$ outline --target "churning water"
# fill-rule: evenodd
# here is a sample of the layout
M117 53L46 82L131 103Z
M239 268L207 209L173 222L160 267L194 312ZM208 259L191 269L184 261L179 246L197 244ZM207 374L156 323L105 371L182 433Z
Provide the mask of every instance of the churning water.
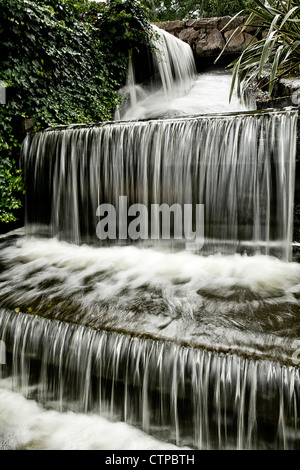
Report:
M71 411L71 410L61 413L54 404L55 409L47 408L39 404L34 399L28 400L21 391L12 390L14 386L10 379L1 379L0 384L0 450L131 450L135 451L144 450L163 450L176 451L179 447L154 438L132 426L120 421L113 421L111 415L109 419L97 413L90 414Z
M156 62L160 80L150 92L134 82L134 65L129 63L129 78L126 90L132 99L119 112L119 121L88 126L66 126L27 136L23 146L23 162L28 186L25 234L15 234L0 239L0 317L1 363L0 400L0 448L48 449L173 449L185 447L196 449L292 449L300 447L299 408L300 379L298 366L299 362L300 264L291 261L297 114L295 110L249 111L235 100L228 109L229 75L225 74L195 76L194 65L187 45L162 32L164 60ZM159 217L151 217L150 209L164 204L179 209L176 221L184 219L183 207L204 206L202 244L191 244L191 235L198 232L194 217L189 231L176 232L176 222L171 223L169 236L163 237L164 227ZM116 209L115 225L105 240L100 238L98 228L102 204ZM145 210L143 230L129 231L134 219L128 209L135 204ZM223 92L207 99L207 90L213 86L213 80L218 81ZM119 216L121 195L126 211Z

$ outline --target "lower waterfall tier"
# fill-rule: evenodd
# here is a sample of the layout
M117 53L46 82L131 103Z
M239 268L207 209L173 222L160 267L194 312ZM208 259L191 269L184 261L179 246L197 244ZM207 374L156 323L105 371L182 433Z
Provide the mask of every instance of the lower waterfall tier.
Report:
M299 413L298 409L300 388L299 369L294 367L283 367L274 362L246 359L230 354L218 354L203 350L179 346L173 343L148 340L84 327L24 314L1 311L0 335L7 346L7 363L6 374L12 374L12 385L15 390L21 390L28 398L35 398L49 408L53 407L61 411L72 411L105 415L138 427L148 433L178 445L198 449L300 449Z
M126 246L122 247L99 248L75 245L53 239L41 239L20 237L15 240L4 239L1 244L0 265L0 299L2 307L51 319L55 319L93 328L117 331L136 336L143 336L218 351L236 353L244 357L263 358L291 365L296 364L300 333L299 324L300 300L300 265L296 263L286 263L275 258L261 255L220 255L200 256L186 251L176 252Z

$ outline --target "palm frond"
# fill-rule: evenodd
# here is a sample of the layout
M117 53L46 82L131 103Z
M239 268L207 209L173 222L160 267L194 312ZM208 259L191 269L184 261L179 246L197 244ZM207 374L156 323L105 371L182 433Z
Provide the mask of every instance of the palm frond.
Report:
M235 89L240 95L244 94L247 88L250 84L255 82L268 87L268 92L271 97L274 87L279 78L285 77L293 71L299 70L300 64L300 0L271 0L265 3L261 0L256 0L256 7L249 10L249 15L243 26L242 31L256 23L256 31L254 36L257 40L256 42L252 41L239 57L228 66L232 69L232 80L230 92L230 100ZM220 55L224 53L229 42L228 42ZM231 41L235 34L233 33L230 39Z

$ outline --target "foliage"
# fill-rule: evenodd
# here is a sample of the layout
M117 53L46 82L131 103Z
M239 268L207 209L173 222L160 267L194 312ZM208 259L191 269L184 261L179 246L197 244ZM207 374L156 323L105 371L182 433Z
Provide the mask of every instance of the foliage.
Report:
M0 119L1 123L0 132L0 222L4 223L13 222L16 220L15 211L21 208L22 203L21 200L24 187L21 174L21 170L18 169L15 161L19 153L20 145L20 141L18 137L14 132L15 119L11 110L6 109L6 105L2 104L0 106Z
M1 55L0 82L6 86L7 102L0 105L0 155L1 159L0 172L0 221L8 222L15 219L13 211L22 204L14 192L23 190L21 176L16 163L18 158L23 137L15 123L28 118L35 118L37 123L37 131L58 124L97 122L110 119L119 99L117 91L125 79L127 69L128 49L137 48L149 41L150 28L145 9L141 2L133 0L116 0L102 3L83 0L0 0L1 11L0 28Z
M245 29L254 22L258 25L256 33L257 42L252 42L239 58L234 61L231 65L233 73L231 92L237 87L239 94L244 94L250 85L257 83L260 88L266 87L271 97L276 82L281 78L300 72L300 0L269 0L268 4L259 0L255 0L256 4L255 8L250 9L250 16L242 29Z
M134 50L138 53L142 51L145 47L151 47L151 37L153 33L149 17L149 11L143 2L132 0L107 0L107 6L99 14L95 24L101 36L102 50L106 58L106 62L113 74L119 82L124 82L127 74L128 60L128 55L129 51Z
M20 208L21 204L20 196L16 196L24 190L24 184L22 180L21 171L16 168L15 160L7 157L2 157L0 160L0 191L1 189L0 198L0 222L8 223L16 220L15 211ZM3 141L2 135L0 137L0 150L9 150L9 144Z
M219 16L234 15L241 10L254 5L254 0L233 0L229 2L226 0L163 0L165 1L157 0L146 0L146 4L152 11L152 21L166 21L187 19Z
M40 126L51 125L62 122L67 123L100 119L108 117L111 110L111 85L108 71L99 44L91 27L88 28L74 18L72 22L60 19L53 7L42 2L38 3L31 0L1 0L2 15L0 32L3 57L0 79L11 89L10 98L14 112L18 111L29 117L36 116ZM63 16L68 17L69 8L67 3L61 3L58 10L65 10Z

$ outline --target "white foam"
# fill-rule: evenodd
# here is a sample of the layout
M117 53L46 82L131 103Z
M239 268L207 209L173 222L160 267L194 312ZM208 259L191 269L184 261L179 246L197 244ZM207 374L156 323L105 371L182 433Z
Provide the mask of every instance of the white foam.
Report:
M56 239L45 239L25 238L20 240L16 246L3 249L1 255L2 259L15 263L15 270L23 274L21 270L40 266L46 269L53 267L67 276L73 273L78 276L107 271L114 274L114 284L119 283L135 288L146 283L169 284L176 279L189 279L188 285L192 289L196 286L207 286L213 290L218 287L241 286L250 288L261 293L281 290L286 291L291 288L295 288L300 283L300 265L294 262L286 263L274 257L257 254L253 256L237 254L225 256L220 254L205 256L201 256L185 251L173 253L169 251L162 251L149 248L138 248L133 246L117 247L103 247L97 248L85 245L80 246L60 241ZM21 259L24 264L19 264Z
M54 410L47 410L33 400L26 399L20 393L10 390L10 380L0 380L0 450L17 450L21 449L32 450L156 450L175 450L179 448L174 445L158 440L131 426L121 422L112 422L99 415L66 412L62 413Z

